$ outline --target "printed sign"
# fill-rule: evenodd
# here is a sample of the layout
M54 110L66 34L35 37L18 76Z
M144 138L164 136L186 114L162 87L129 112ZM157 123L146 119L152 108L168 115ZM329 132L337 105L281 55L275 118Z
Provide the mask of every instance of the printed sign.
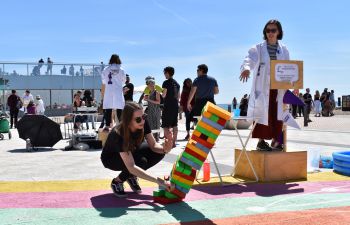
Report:
M271 60L271 85L270 89L302 89L303 87L303 62L301 61L285 60Z

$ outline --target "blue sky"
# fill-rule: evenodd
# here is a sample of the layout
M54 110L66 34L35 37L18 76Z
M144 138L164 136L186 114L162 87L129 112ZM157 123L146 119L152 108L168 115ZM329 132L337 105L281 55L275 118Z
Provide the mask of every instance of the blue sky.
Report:
M40 58L50 57L54 62L91 63L107 62L112 53L120 54L125 70L131 75L134 85L142 85L146 76L153 75L160 84L164 79L162 72L164 67L169 65L175 67L175 77L181 85L186 77L196 78L196 65L204 63L209 66L209 74L218 80L220 93L216 98L218 103L229 103L234 96L239 97L250 91L251 83L243 84L239 82L239 70L243 59L252 45L262 41L262 28L269 19L275 18L281 21L284 31L283 43L287 45L292 60L304 60L304 87L310 87L313 94L316 88L321 91L325 87L335 90L336 96L350 93L349 74L350 76L350 31L349 27L350 17L349 13L350 3L346 1L261 1L257 0L243 1L175 0L171 1L159 0L122 0L48 1L5 0L1 2L0 25L1 29L0 42L0 61L36 62Z

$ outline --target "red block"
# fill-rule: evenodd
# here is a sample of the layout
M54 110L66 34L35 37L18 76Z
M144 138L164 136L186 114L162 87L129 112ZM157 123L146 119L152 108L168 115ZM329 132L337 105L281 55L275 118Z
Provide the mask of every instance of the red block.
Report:
M196 176L193 177L191 172L191 176L184 174L178 171L174 171L174 173L173 174L185 179L190 181L194 181L195 177Z
M216 122L222 126L225 126L226 122L227 121L221 118L218 118L220 119Z
M196 158L202 161L203 162L204 162L206 158L205 158L197 153L188 148L185 148L185 152L186 152Z
M181 200L185 198L186 194L175 188L171 193L179 197Z
M198 137L194 135L193 134L191 138L195 141L210 149L214 146L214 145L206 141L205 141Z
M163 197L158 197L154 196L153 198L154 202L156 202L164 205L168 204L177 203L175 202L180 202L184 199L179 198L177 199L170 199Z

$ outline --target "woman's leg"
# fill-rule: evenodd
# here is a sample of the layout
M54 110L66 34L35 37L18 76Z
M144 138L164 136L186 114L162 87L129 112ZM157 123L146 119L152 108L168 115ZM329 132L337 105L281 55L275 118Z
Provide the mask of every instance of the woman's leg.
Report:
M106 127L109 128L111 124L112 109L107 109L106 108L105 113Z
M133 154L135 162L135 164L145 170L146 170L152 167L157 164L164 158L165 154L162 154L156 153L153 151L151 149L148 145L147 143L142 143L138 150L136 150L134 154Z

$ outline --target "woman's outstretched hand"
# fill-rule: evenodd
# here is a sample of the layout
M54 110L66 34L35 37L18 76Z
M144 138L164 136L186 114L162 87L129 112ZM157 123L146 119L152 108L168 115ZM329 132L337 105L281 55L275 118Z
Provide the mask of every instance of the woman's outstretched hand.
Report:
M247 82L248 78L249 78L250 72L249 70L246 70L242 71L242 72L240 76L240 81L244 82L242 83Z
M170 192L174 190L175 189L175 185L173 184L169 181L164 180L160 178L157 178L157 183L162 187L166 189L166 191Z
M165 133L164 136L164 140L163 147L164 153L166 153L170 152L170 151L173 147L173 137L172 132L170 132L166 135Z

